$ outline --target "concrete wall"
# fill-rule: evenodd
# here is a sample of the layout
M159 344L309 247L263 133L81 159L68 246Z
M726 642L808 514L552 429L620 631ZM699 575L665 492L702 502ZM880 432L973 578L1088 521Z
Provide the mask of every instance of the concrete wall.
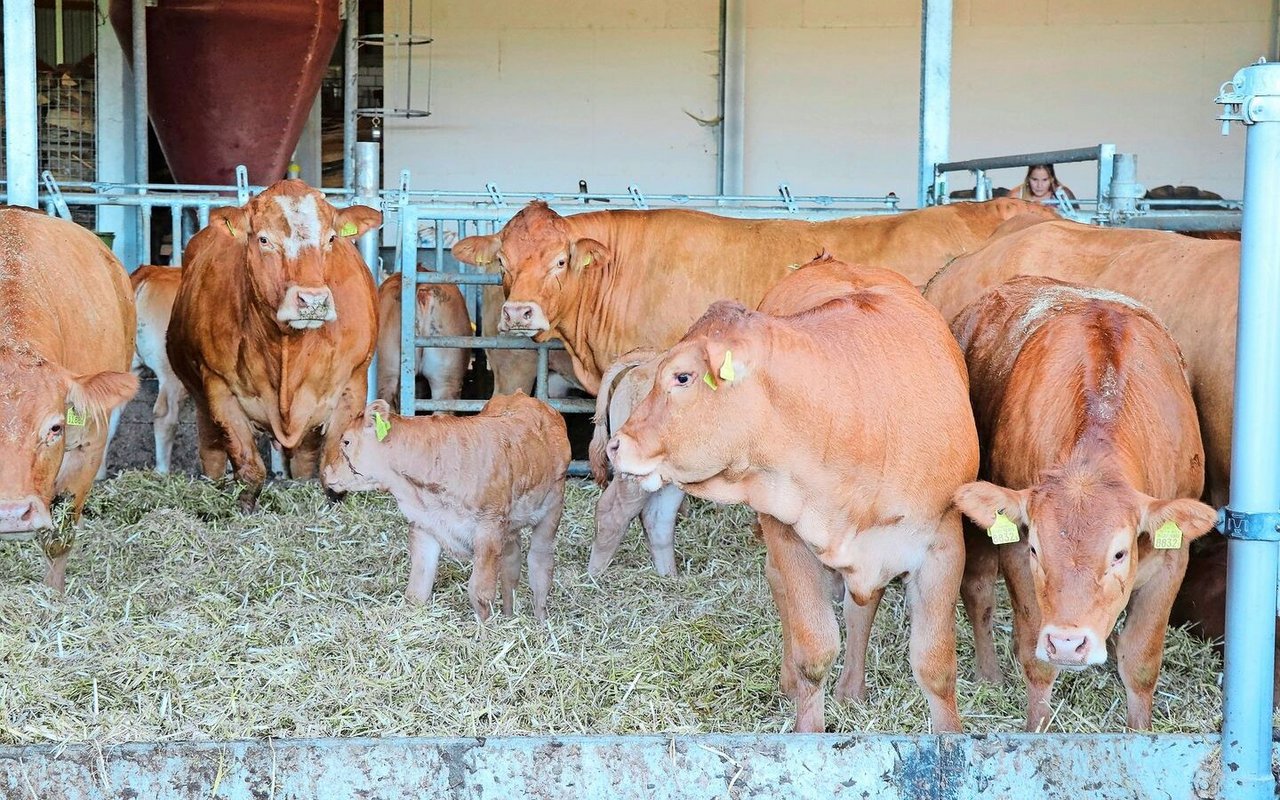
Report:
M414 20L414 32L432 34L436 42L414 53L412 104L434 112L427 120L388 122L385 168L389 182L408 166L418 187L480 190L488 180L507 190L575 191L581 177L596 191L622 192L633 181L649 192L714 192L717 133L692 119L717 115L718 0L433 0ZM1139 179L1148 185L1189 183L1240 197L1244 135L1221 138L1212 101L1221 83L1269 49L1270 0L955 0L952 158L964 158L1114 142L1120 150L1139 153ZM769 195L785 180L796 194L877 194L893 191L913 203L917 140L920 1L747 0L746 192ZM406 64L389 49L385 73L389 104L404 105ZM1065 166L1059 174L1082 196L1093 196L1091 166ZM386 0L387 31L407 29L407 0ZM993 175L999 186L1020 182L1021 169Z

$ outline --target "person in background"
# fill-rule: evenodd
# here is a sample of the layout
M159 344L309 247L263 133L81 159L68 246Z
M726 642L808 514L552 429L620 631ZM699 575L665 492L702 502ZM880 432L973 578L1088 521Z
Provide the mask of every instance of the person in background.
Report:
M1060 187L1069 199L1075 199L1075 196L1069 188L1058 181L1052 164L1041 164L1030 166L1022 184L1010 192L1011 197L1042 203L1055 201L1057 191Z

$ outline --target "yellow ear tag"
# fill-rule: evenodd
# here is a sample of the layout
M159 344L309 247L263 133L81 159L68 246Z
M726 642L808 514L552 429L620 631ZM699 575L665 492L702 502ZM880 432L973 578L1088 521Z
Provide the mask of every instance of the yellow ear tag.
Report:
M225 224L229 233L233 236L237 236L236 231L229 219L224 219Z
M1020 539L1018 526L1001 511L996 514L994 524L986 530L993 544L997 545L1015 543Z
M474 335L477 331L477 328L474 322L471 322L470 325L471 330Z
M735 372L733 363L731 350L726 350L723 362L719 371L719 377L728 382L732 382L735 378Z
M78 413L73 406L68 406L66 410L65 419L67 425L75 427L83 427L86 423L86 417Z
M391 423L379 412L375 412L374 416L375 428L375 433L377 441L381 442L386 438L391 428Z
M1174 521L1171 520L1166 522L1157 529L1154 536L1154 547L1157 549L1180 549L1182 545L1182 540L1183 534L1180 528Z
M717 391L718 387L714 377L709 373L704 373L703 380L713 391Z
M350 237L355 236L358 232L358 226L352 222L346 222L341 227L338 232L341 237Z
M591 264L593 260L593 256L589 253L584 256L580 266L584 268Z

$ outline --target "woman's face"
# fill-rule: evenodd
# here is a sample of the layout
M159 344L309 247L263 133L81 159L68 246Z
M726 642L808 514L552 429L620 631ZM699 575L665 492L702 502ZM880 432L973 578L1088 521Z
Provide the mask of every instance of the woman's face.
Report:
M1052 180L1047 170L1041 167L1032 170L1028 178L1028 184L1034 197L1043 198L1049 196Z

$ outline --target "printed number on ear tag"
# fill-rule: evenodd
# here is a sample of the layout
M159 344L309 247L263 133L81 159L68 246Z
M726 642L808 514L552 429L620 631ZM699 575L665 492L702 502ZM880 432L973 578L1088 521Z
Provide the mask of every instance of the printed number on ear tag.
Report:
M346 222L341 227L338 234L343 237L348 237L355 236L358 232L358 226L352 222Z
M989 537L995 545L1014 543L1020 539L1018 526L1002 512L997 512L994 523L987 531Z
M86 417L77 412L74 406L68 406L65 416L67 426L82 427L86 424Z
M1154 536L1154 547L1157 549L1181 549L1183 535L1180 527L1173 521L1171 520L1166 522L1157 529Z
M380 442L384 440L389 433L392 424L379 412L375 412L374 417L376 439Z

